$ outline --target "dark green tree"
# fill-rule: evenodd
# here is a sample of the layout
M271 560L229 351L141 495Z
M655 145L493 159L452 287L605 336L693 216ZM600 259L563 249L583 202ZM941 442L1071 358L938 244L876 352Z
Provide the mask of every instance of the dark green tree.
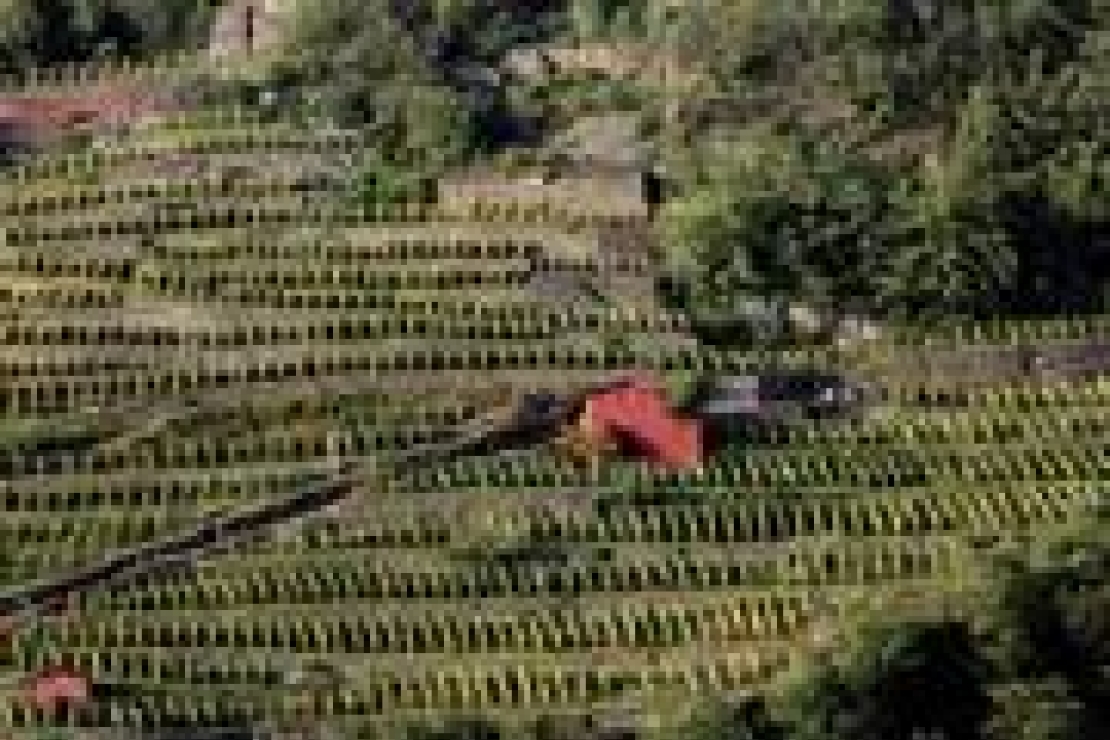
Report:
M884 23L875 41L885 55L891 102L900 117L912 119L946 109L961 99L968 88L988 75L1014 71L1027 65L1030 52L1040 51L1045 71L1051 73L1076 55L1087 32L1101 19L1097 0L1054 0L1034 3L1003 0L886 0Z
M1105 736L1110 729L1110 680L1104 668L1110 661L1110 544L1102 531L1037 547L1030 552L1016 553L999 561L999 589L986 612L990 638L989 650L1007 685L1055 692L1055 701L1045 703L1053 709L1052 724L1058 736L1073 739Z
M749 325L750 330L737 335L768 339L782 326L783 310L793 302L834 309L884 305L883 290L893 299L901 296L902 286L890 286L891 277L882 271L897 267L889 255L891 226L896 216L898 179L874 163L838 143L802 134L758 134L705 151L709 166L694 175L686 193L662 209L664 243L677 282L687 287L678 293L696 323Z
M915 740L924 736L946 740L976 740L992 715L992 700L987 690L992 668L979 651L968 626L960 622L913 623L881 628L863 638L861 647L841 665L827 665L789 696L786 706L794 740Z
M8 74L17 73L29 67L88 61L100 55L142 57L179 49L194 48L205 39L214 10L210 4L184 0L150 3L139 0L15 0L8 4L0 21L0 63Z

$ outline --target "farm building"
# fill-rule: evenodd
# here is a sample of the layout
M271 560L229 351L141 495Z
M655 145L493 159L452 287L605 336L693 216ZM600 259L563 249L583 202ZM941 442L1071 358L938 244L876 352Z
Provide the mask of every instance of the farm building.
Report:
M697 468L702 464L703 450L700 424L697 419L677 417L673 414L665 393L659 384L646 377L632 377L629 383L612 387L589 397L578 423L576 432L580 442L592 443L597 450L615 449L625 454L661 467L679 469Z
M129 126L143 119L148 119L172 110L172 102L163 96L122 88L109 88L72 95L50 95L0 96L0 141L7 146L35 145L46 143L66 134L87 131L106 131Z
M66 704L80 704L90 699L90 683L88 678L74 671L59 667L44 670L32 679L27 686L26 691L27 697L33 705L48 711L56 709Z

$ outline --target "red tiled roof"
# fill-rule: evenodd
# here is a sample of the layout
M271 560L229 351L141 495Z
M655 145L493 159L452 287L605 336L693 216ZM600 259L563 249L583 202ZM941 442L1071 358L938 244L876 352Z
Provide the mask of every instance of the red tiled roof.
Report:
M44 670L32 679L26 691L26 698L36 706L45 709L51 709L65 702L81 702L87 700L90 694L89 680L79 673L62 668Z
M688 468L700 466L703 454L701 425L697 420L680 418L673 415L667 403L663 390L656 384L647 379L637 378L627 385L598 393L589 399L587 410L592 424L607 436L619 439L631 445L638 454L657 464L675 468Z

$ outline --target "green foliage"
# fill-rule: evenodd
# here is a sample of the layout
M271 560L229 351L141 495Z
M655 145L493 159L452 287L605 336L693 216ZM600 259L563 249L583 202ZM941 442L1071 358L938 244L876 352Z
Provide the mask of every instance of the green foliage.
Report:
M985 689L990 667L979 654L967 626L959 623L910 624L869 634L844 666L827 666L789 695L786 707L795 740L831 740L849 737L860 740L910 740L916 737L975 738L990 716L991 700Z
M1080 711L1068 693L1067 686L1057 681L1037 684L1023 684L1015 686L999 699L997 710L987 734L993 740L1067 740L1075 737L1072 730Z
M394 4L403 23L429 56L446 71L459 65L496 63L508 50L516 46L539 42L566 29L568 0L530 0L526 2L506 3L495 0L419 0L410 3Z
M888 78L893 102L903 115L920 114L934 104L944 106L960 100L965 90L984 75L1023 67L1031 50L1041 49L1047 69L1055 69L1078 50L1085 31L1097 20L1097 2L1088 0L1055 0L1048 2L937 0L915 3L904 0L886 0L884 30L876 44L887 53Z
M345 0L327 0L321 3L306 4L289 45L298 52L295 67L275 67L271 74L293 78L318 93L322 111L341 124L369 128L381 156L432 175L493 149L514 135L514 113L504 91L489 84L480 69L497 61L508 48L546 34L548 22L559 17L559 3L500 4L481 1L400 4L377 0L366 3Z
M938 157L921 165L896 185L889 195L895 217L891 219L880 268L874 273L880 276L884 287L874 292L882 308L902 316L923 318L986 310L999 305L1000 298L1016 276L1018 254L997 213L1000 183L993 179L989 161L993 136L997 129L997 113L974 90L950 139Z
M779 740L905 740L928 737L952 740L1069 740L1104 736L1110 724L1107 702L1110 692L1105 672L1110 634L1110 547L1103 521L1084 530L1000 559L996 581L983 590L984 602L973 605L971 621L883 621L864 628L841 659L823 662L802 673L768 701L750 700L733 706L708 705L674 737Z
M387 118L379 110L379 102L397 98L406 84L429 84L430 76L412 40L389 14L387 4L381 1L365 3L342 0L328 0L303 6L297 19L296 32L288 41L290 48L298 53L294 62L281 62L271 70L271 77L293 78L297 83L313 89L320 97L322 105L332 117L343 123L358 123ZM382 83L389 83L385 90Z
M398 204L424 200L428 200L429 190L434 191L434 183L416 174L412 168L400 166L395 163L378 161L359 172L356 188L357 197L363 206L372 206L378 204Z
M141 0L11 0L4 8L0 23L0 62L7 73L17 73L31 66L85 61L101 55L143 56L196 45L203 40L213 15L213 6L191 0L171 0L152 4Z
M437 727L429 727L415 726L404 736L409 740L499 740L504 735L499 728L489 722L480 720L459 720Z
M1106 539L1105 521L1099 521L1089 531L1038 545L1002 558L999 563L1000 585L983 616L990 639L986 650L1000 669L1005 683L1017 687L1018 695L1009 695L997 720L1002 731L1026 719L1027 737L1085 738L1104 734L1110 725L1108 706L1110 683L1104 671L1110 652L1110 543ZM1021 692L1036 689L1037 702L1021 703Z
M1031 71L1006 77L983 86L982 98L986 109L984 145L979 148L976 181L991 184L993 216L1010 233L1019 265L1009 291L1011 310L1046 312L1102 310L1110 263L1099 244L1110 227L1110 214L1105 207L1106 175L1110 171L1105 97L1100 93L1106 65L1100 54L1091 53L1051 74L1038 73L1035 59Z
M569 124L577 117L584 114L642 110L648 102L648 91L636 83L626 80L605 78L593 79L571 76L547 79L535 88L527 91L534 101L541 101L558 110L552 114Z
M20 636L19 648L21 653L34 665L39 665L59 647L59 637L54 627L44 622L36 622L28 628L25 633Z
M72 740L75 734L73 730L69 728L57 727L45 727L37 732L37 737L41 740Z
M991 650L1011 681L1035 680L1063 682L1069 695L1077 699L1087 710L1072 721L1092 728L1110 726L1110 714L1106 707L1110 684L1103 668L1110 656L1110 551L1103 532L1093 537L1040 546L1025 556L1011 556L1000 561L1001 586L988 614L992 637Z
M1050 75L1040 71L1044 55L1032 54L1028 69L985 82L978 88L976 97L984 139L990 143L981 147L983 167L1008 179L996 184L1003 187L1029 187L1042 175L1057 175L1070 168L1076 168L1081 172L1095 174L1099 160L1105 158L1106 138L1106 103L1100 94L1105 86L1105 65L1094 58L1073 63Z
M575 34L581 38L601 38L619 36L641 36L645 33L654 8L642 0L572 0L570 12Z
M741 101L754 90L767 84L785 86L810 63L827 64L829 56L846 52L857 53L867 48L867 40L880 34L883 16L881 3L853 2L811 3L800 0L771 4L748 0L710 0L688 5L670 15L665 36L668 47L680 57L695 64L711 76L719 88Z
M691 286L686 299L695 320L742 321L756 329L759 317L772 320L768 308L791 301L826 303L873 296L882 286L876 268L882 264L883 236L888 227L894 189L890 176L868 161L835 143L775 133L761 133L744 141L730 142L714 151L713 164L703 172L691 194L667 205L663 214L664 240L672 269Z
M762 696L744 699L737 703L725 705L713 704L696 712L695 715L683 730L682 737L686 740L790 740L789 730L786 724L778 718Z
M104 5L101 15L101 26L100 35L112 40L114 29L118 29L119 45L126 52L128 43L134 44L138 51L147 53L178 49L188 49L207 42L209 28L219 4L200 2L193 0L168 0L152 3L142 0L101 0Z
M887 75L886 92L851 88L867 76L858 70L825 88L826 94L865 95L875 112L857 115L839 127L804 122L800 117L728 124L715 133L692 132L680 181L684 193L663 211L664 246L673 270L679 275L678 303L698 318L752 325L773 307L796 301L920 320L938 320L952 315L1100 310L1104 305L1110 260L1097 245L1110 226L1105 201L1108 173L1105 97L1105 37L1087 32L1103 19L1088 2L1007 6L948 3L926 20L897 15L911 12L897 3L887 4L885 25L864 14L841 13L790 21L808 40L801 56L830 79L878 49ZM871 143L932 130L936 141L911 161L886 159L868 151ZM731 332L732 342L766 341L773 331ZM759 87L767 76L749 69L735 79ZM1075 41L1065 52L1048 44L1063 34ZM791 83L780 78L775 100L787 98ZM841 42L822 31L843 22ZM929 50L940 55L935 61L912 56ZM770 68L782 66L784 53L775 52ZM960 51L937 52L944 43L956 43Z

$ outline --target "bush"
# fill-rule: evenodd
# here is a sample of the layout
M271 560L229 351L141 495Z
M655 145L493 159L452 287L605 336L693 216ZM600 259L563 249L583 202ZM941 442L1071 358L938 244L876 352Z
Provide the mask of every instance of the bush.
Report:
M421 176L411 169L384 162L379 162L365 169L359 174L356 187L358 200L362 206L386 205L420 201L427 202L431 200L435 190L434 181Z

